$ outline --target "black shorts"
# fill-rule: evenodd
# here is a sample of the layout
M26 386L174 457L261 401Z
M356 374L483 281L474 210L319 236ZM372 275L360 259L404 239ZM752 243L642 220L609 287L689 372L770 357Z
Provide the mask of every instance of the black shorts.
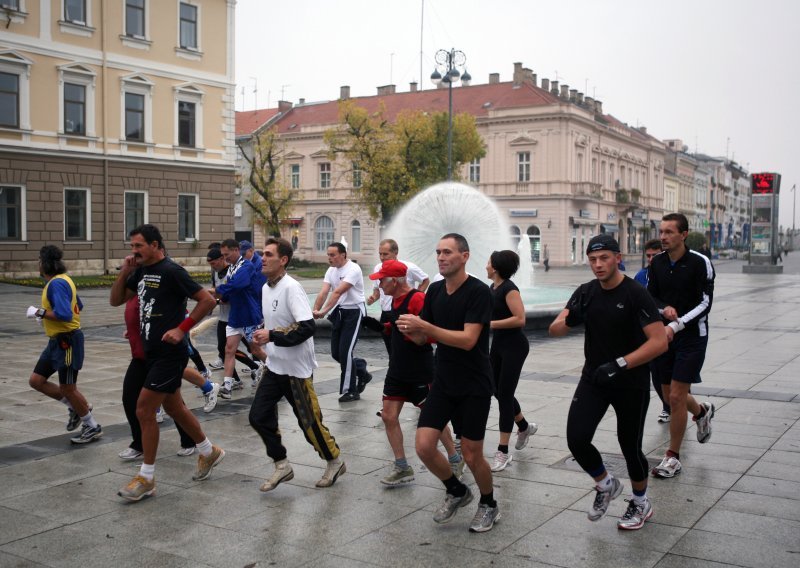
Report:
M82 368L84 356L84 336L81 330L76 330L68 334L61 334L54 338L50 338L34 368L33 373L48 378L57 371L59 378L59 383L63 385L73 384L77 382L78 371Z
M421 409L428 396L431 386L427 383L417 383L398 380L387 376L384 381L383 396L383 400L387 400L405 402L409 402Z
M147 366L147 376L144 383L143 388L157 392L164 393L173 393L180 389L183 373L188 363L188 353L185 354L179 354L161 355L156 357L146 356Z
M449 421L453 421L459 425L461 437L469 440L480 441L484 439L491 403L491 396L477 396L473 395L453 396L447 394L434 382L420 414L417 428L424 427L432 428L442 431Z
M654 363L661 384L668 384L673 381L692 384L701 382L700 372L704 363L708 342L708 336L694 336L690 335L682 336L678 333L670 344L667 352L657 358Z

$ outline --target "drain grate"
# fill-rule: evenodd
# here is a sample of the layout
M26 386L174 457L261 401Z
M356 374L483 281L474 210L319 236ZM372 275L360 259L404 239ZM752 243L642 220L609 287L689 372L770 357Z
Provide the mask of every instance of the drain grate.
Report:
M624 456L620 454L601 454L607 470L616 477L628 478L627 468ZM569 456L549 466L551 468L582 472L584 471L572 456ZM660 459L656 458L648 458L649 470L656 466L660 463Z

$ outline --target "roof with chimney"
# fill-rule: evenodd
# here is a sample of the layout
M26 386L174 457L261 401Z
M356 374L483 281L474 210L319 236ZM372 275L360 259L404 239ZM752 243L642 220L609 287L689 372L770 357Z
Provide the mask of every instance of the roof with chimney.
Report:
M247 111L235 112L235 129L236 137L245 136L251 134L259 129L280 113L278 108L269 108Z

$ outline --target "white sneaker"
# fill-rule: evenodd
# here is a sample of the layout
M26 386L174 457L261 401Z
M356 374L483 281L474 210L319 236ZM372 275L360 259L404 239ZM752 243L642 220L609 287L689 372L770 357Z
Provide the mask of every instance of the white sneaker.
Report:
M671 419L671 413L665 410L662 410L659 415L658 418L658 423L669 423Z
M321 478L316 484L316 487L331 487L339 477L346 472L346 467L345 462L338 458L327 461L326 469Z
M204 379L205 380L210 381L211 379L211 371L208 369L204 370L206 371L201 372L201 374Z
M118 456L120 459L128 461L139 459L143 456L143 452L129 447L118 453Z
M194 454L196 450L196 446L191 446L193 447L182 447L177 451L177 455L183 457L190 456Z
M219 370L224 368L224 362L221 358L217 358L216 360L208 365L209 368L213 370Z
M518 431L515 446L515 450L520 450L524 449L527 445L531 436L537 432L538 428L538 424L529 421L526 431Z
M265 492L273 490L281 483L293 479L294 475L291 465L288 461L288 458L275 462L275 469L271 477L264 482L260 487L260 491Z
M162 407L159 407L156 412L156 422L159 423L163 423L164 421L165 413Z
M665 478L671 478L680 473L682 469L681 463L677 458L669 456L665 456L658 466L654 467L651 471L651 473L654 477Z
M213 383L212 390L204 394L205 403L202 410L206 413L209 413L213 411L217 404L218 396L220 389L220 385L216 383Z
M504 453L500 451L496 451L494 459L494 462L491 468L491 472L498 472L504 470L511 462L513 458L512 454L508 453Z

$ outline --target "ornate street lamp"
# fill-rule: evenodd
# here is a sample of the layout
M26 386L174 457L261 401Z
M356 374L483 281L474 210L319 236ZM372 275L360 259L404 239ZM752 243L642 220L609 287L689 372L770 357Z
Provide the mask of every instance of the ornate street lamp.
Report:
M448 181L452 179L452 92L453 84L461 80L466 83L472 80L465 67L466 57L462 51L451 49L450 51L444 50L440 50L436 52L435 57L436 66L434 71L431 75L431 81L437 86L442 83L447 84L449 92L448 121ZM463 74L458 70L463 69Z

